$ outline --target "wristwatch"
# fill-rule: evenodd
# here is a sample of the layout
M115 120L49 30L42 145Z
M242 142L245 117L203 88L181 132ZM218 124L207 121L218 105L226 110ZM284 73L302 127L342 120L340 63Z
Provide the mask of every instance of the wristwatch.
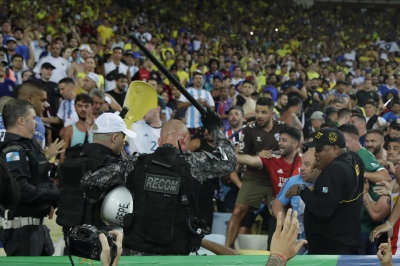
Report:
M303 184L302 184L298 186L297 190L297 194L300 195L301 191L304 191L306 188L307 187Z

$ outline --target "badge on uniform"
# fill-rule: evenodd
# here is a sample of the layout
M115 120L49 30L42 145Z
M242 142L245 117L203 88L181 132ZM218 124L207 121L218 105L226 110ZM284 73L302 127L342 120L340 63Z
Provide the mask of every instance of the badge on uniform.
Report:
M322 193L328 193L328 187L323 187L322 189Z
M19 161L20 159L19 152L15 151L14 152L10 152L6 154L6 162Z

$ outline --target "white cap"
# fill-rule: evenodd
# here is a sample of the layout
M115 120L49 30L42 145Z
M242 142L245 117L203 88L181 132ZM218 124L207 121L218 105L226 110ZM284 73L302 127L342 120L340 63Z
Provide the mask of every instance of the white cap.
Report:
M96 85L96 87L99 81L98 75L97 74L93 72L89 72L88 74L87 72L87 76L95 82Z
M314 111L311 116L310 119L311 120L325 120L325 114L323 112L319 111Z
M123 119L118 115L114 113L105 113L101 115L95 120L93 127L93 130L92 130L94 134L105 133L109 133L122 132L126 135L131 138L136 138L137 134L133 131L127 129L126 125Z
M79 50L85 50L90 53L92 53L93 52L89 45L87 44L82 44L79 48Z

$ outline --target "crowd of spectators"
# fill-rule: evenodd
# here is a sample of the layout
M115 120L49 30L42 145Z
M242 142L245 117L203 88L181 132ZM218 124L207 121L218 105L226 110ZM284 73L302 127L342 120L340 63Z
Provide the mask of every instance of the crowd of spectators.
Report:
M223 119L223 130L230 136L254 119L257 99L262 96L270 98L275 102L274 118L302 131L302 140L324 127L336 127L350 122L357 126L361 145L371 151L393 176L398 163L393 142L400 145L400 103L399 99L400 81L399 21L398 8L387 6L316 5L310 8L297 6L288 1L188 1L184 0L168 1L50 1L1 3L1 34L0 97L7 96L13 97L17 86L31 79L42 82L47 95L46 107L42 114L42 121L48 126L43 146L51 144L59 134L65 141L64 149L90 140L90 134L85 133L88 126L102 112L121 110L128 85L132 80L152 81L159 95L160 119L164 122L172 118L184 120L194 138L207 138L197 112L178 90L144 54L133 41L133 35L143 42L147 48L203 106L215 109ZM367 130L386 137L379 143L366 139ZM83 132L75 140L71 128ZM240 188L241 182L237 179L228 181ZM218 193L220 202L228 194ZM240 142L239 133L232 138Z

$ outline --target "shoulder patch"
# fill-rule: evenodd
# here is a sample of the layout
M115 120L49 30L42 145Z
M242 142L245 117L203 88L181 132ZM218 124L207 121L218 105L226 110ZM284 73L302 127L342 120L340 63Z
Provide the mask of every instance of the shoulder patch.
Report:
M25 150L22 146L18 145L12 145L5 147L1 152L4 154L6 154L13 151L20 152L18 151L23 151Z
M18 151L14 151L6 153L6 162L20 161L18 160L20 160L20 156Z

